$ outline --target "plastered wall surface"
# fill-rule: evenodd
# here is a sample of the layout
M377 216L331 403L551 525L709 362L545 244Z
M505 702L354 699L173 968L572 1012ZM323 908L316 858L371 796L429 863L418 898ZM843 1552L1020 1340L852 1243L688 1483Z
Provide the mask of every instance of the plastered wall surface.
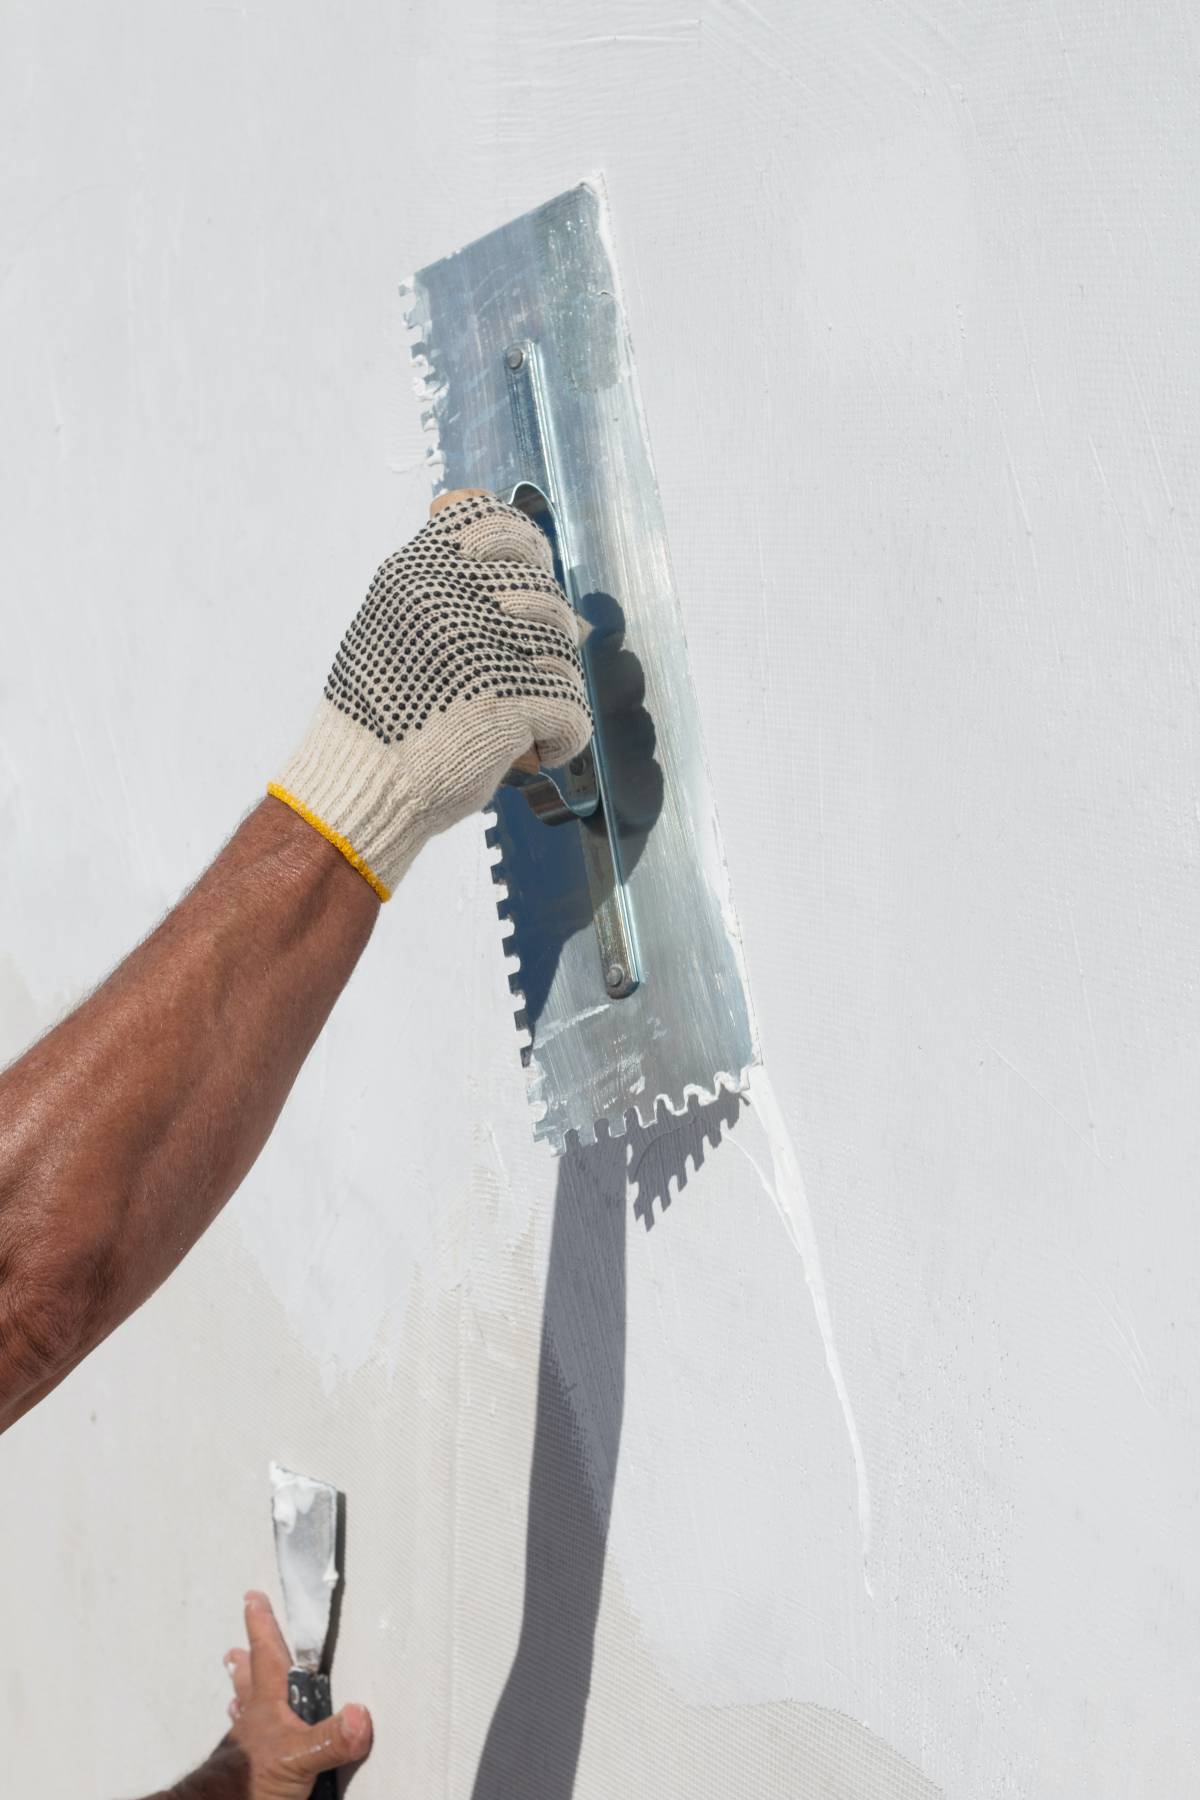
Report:
M334 1692L372 1706L378 1742L355 1799L609 1796L1174 1800L1194 1786L1200 1607L1195 1095L1200 1081L1196 640L1197 38L1187 9L1077 0L643 4L38 5L9 0L0 19L0 842L0 1053L15 1054L146 930L208 858L295 741L376 561L421 522L430 489L395 287L408 271L603 168L767 1070L749 1100L556 1162L531 1144L481 830L471 822L428 850L396 898L257 1167L219 1225L148 1307L0 1445L5 1562L0 1726L7 1790L116 1800L169 1782L219 1736L243 1588L274 1584L266 1472L271 1457L338 1481L349 1497L348 1581Z

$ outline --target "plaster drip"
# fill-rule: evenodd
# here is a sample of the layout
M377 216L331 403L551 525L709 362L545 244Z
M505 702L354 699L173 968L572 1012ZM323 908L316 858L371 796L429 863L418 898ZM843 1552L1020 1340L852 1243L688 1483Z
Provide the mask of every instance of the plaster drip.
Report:
M871 1543L871 1501L865 1459L853 1408L839 1356L811 1211L796 1151L766 1066L755 1069L751 1085L751 1103L766 1136L772 1157L772 1180L734 1132L727 1138L749 1161L777 1212L792 1245L800 1259L822 1341L826 1363L841 1410L855 1468L863 1582L868 1599L875 1599L868 1568Z

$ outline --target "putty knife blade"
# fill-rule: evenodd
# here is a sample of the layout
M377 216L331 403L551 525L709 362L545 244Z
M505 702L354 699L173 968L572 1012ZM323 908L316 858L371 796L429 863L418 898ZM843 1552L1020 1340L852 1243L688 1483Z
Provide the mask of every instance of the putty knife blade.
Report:
M287 1618L287 1633L297 1668L313 1673L321 1669L329 1628L333 1599L339 1577L336 1559L337 1533L337 1489L331 1485L271 1464L272 1512L277 1559Z

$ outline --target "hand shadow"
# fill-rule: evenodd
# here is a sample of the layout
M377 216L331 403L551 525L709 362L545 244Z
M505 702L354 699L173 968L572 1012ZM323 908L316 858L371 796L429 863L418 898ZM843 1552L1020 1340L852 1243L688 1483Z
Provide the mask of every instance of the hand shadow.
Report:
M602 818L548 825L534 815L521 788L501 786L493 800L498 826L487 834L489 845L501 844L505 856L496 878L508 887L508 898L499 903L500 918L513 921L512 946L522 965L510 982L514 993L524 996L523 1023L535 1034L565 943L579 932L592 929L593 903L584 866L580 833L605 831ZM655 759L656 735L653 719L645 706L645 676L640 661L625 643L625 615L614 596L594 591L580 600L579 611L592 627L584 650L607 764L612 815L616 819L620 861L625 877L635 868L663 806L663 771ZM537 931L523 928L522 920L537 917ZM597 996L603 999L603 988L597 975Z
M614 1138L602 1129L594 1146L574 1145L560 1158L543 1316L528 1510L523 1618L513 1664L489 1727L472 1791L472 1800L568 1800L573 1792L588 1699L624 1405L626 1317L626 1224L632 1190L647 1225L655 1197L668 1204L670 1182L685 1183L689 1164L700 1166L707 1145L719 1147L723 1128L735 1125L742 1103L738 1095L723 1090L714 1101L675 1118L664 1109L648 1129L631 1116L627 1137Z

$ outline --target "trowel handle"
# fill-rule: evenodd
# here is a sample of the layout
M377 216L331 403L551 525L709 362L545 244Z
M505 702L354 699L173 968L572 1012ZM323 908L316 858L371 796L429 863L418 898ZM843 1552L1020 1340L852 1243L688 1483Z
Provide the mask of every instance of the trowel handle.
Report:
M307 1724L316 1724L332 1715L332 1705L329 1675L322 1673L312 1673L293 1666L288 1673L288 1700L290 1708ZM310 1800L338 1800L337 1770L327 1770L319 1774L311 1791Z

